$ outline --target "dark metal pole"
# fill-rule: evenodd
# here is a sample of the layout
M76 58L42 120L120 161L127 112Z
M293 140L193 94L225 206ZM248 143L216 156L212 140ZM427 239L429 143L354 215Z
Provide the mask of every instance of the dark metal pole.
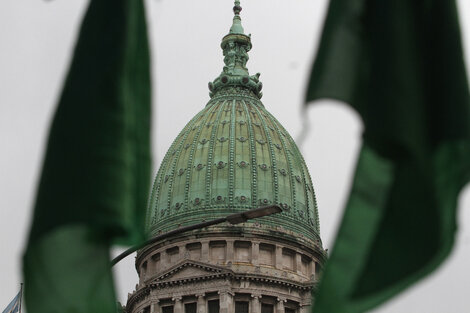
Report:
M19 309L19 313L23 312L22 311L23 291L23 283L21 283L20 292L20 298Z
M192 230L206 227L221 223L226 221L226 217L217 219L192 225L179 228L157 236L150 239L146 241L139 245L130 248L126 250L111 261L111 266L113 266L124 258L136 251L161 240L177 234Z
M200 223L179 228L173 230L157 236L150 239L136 246L130 248L126 250L111 261L111 267L113 266L123 259L136 251L161 240L172 236L178 234L193 230L198 229L222 223L227 221L232 224L236 224L247 221L249 219L265 216L273 214L279 213L283 210L277 205L271 205L273 206L268 206L249 210L245 212L237 213L229 215L225 217L212 220Z

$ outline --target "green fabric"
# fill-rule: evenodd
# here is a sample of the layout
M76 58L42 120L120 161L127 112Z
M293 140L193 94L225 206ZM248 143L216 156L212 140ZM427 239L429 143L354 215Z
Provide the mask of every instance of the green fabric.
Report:
M470 98L463 60L457 9L454 1L443 0L411 1L331 0L317 57L313 67L307 93L307 101L329 97L347 102L359 112L365 125L362 147L351 192L330 259L325 269L315 301L314 313L361 312L379 304L435 269L451 251L456 230L456 210L458 193L470 179Z
M71 65L51 128L42 173L39 184L29 240L24 258L25 300L29 313L40 312L114 312L116 308L113 285L109 265L109 248L112 243L135 244L144 238L146 203L149 189L150 163L150 92L149 53L143 0L121 0L112 2L92 0L83 21Z
M78 225L74 226L67 225L45 234L41 240L30 246L26 255L24 265L27 290L25 295L28 312L116 312L116 304L114 296L112 276L109 267L109 258L108 245L93 239L87 226Z

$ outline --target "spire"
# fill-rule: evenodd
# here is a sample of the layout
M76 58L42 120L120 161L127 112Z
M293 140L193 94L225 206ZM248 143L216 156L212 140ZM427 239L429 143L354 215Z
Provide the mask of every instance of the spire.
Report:
M232 27L230 29L230 34L244 34L244 30L241 24L241 20L240 13L242 9L240 5L240 1L235 1L235 6L234 4L233 10L235 15L234 15Z
M249 59L248 52L252 49L251 39L251 35L245 35L241 20L240 13L242 9L239 0L235 0L235 4L233 8L234 13L233 22L229 32L222 40L221 47L223 51L225 65L221 74L214 81L209 83L210 96L212 97L220 90L231 88L238 88L247 89L252 92L259 98L263 97L261 91L263 85L259 80L260 73L250 76L246 64Z

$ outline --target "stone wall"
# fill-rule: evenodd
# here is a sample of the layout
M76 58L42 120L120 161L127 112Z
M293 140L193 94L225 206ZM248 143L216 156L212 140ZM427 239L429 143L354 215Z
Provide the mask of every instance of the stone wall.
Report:
M262 236L240 233L231 234L205 231L204 234L182 236L158 243L140 252L135 263L140 279L135 291L128 296L127 313L283 313L306 313L311 303L312 291L315 287L318 272L324 261L322 252L302 243L283 239L279 236Z

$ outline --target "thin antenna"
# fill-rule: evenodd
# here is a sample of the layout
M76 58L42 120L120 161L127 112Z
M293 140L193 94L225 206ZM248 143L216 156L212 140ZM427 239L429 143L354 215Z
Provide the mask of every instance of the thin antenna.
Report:
M23 299L22 301L23 295L23 283L21 283L20 286L20 298L19 309L19 313L23 312L22 311L22 303Z

